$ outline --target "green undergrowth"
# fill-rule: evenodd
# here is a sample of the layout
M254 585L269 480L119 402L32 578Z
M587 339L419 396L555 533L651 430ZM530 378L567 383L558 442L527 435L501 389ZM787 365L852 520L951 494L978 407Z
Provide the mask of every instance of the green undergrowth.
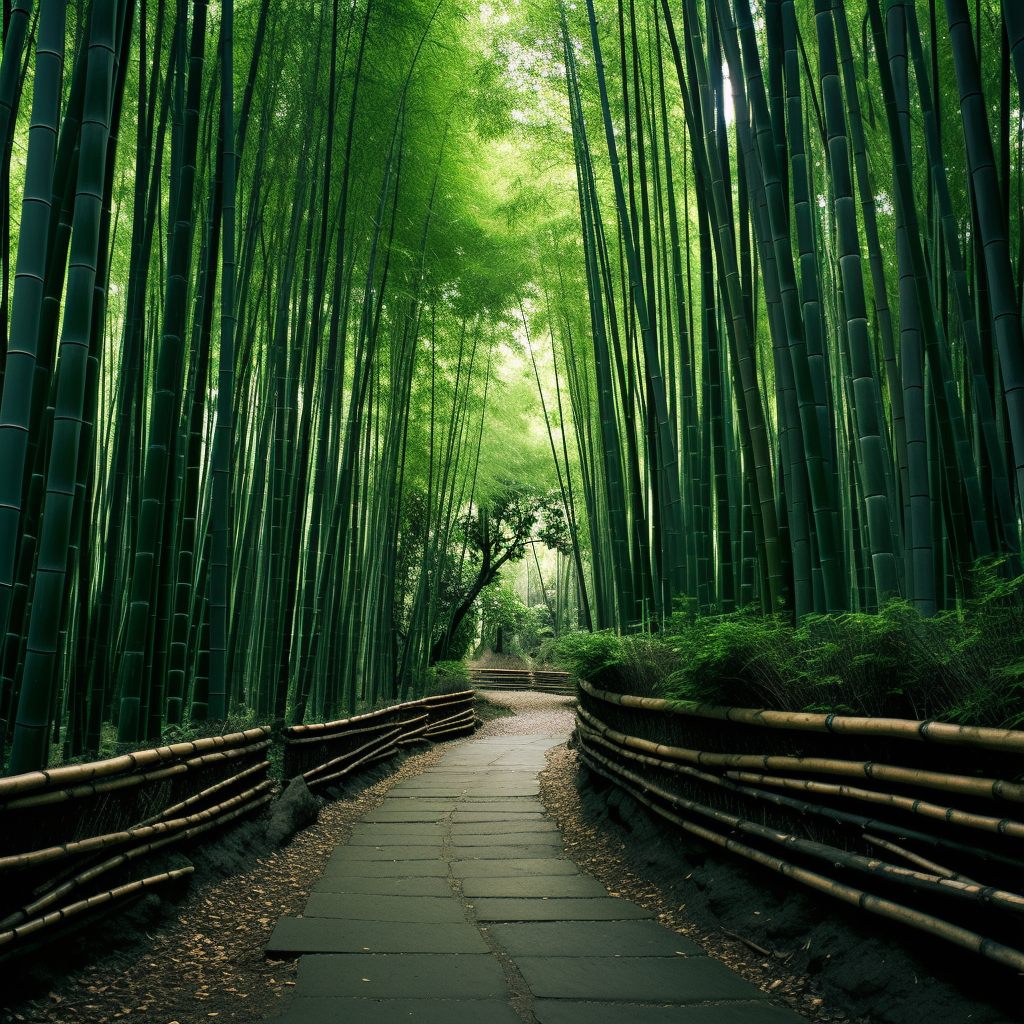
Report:
M978 575L973 596L958 610L924 618L905 601L891 601L877 614L811 615L794 624L783 617L744 612L713 616L674 615L658 633L641 633L619 637L607 632L568 634L554 644L558 661L581 678L612 691L714 704L885 717L934 718L967 724L1012 727L1024 724L1024 616L1020 580L1004 581L990 573Z
M516 711L504 705L489 700L486 694L480 693L476 702L476 712L478 717L483 721L488 721L494 719L505 717L515 717Z

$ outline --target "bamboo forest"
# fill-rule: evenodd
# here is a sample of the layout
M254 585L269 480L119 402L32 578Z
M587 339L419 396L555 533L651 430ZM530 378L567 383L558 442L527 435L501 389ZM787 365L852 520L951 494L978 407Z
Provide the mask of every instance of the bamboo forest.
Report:
M531 658L582 662L726 644L729 630L818 640L802 671L834 677L828 654L855 628L870 651L887 623L928 648L931 627L953 653L985 641L995 710L976 709L979 723L1003 725L1024 693L1020 584L1024 455L1024 4L1011 0L487 0L4 0L0 104L0 757L8 775L182 735L201 721L299 725L424 696L477 651L511 645Z

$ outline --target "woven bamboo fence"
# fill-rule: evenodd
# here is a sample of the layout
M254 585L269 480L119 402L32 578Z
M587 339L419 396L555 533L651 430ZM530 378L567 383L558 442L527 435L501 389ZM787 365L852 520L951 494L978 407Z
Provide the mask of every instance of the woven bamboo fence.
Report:
M1024 731L956 726L945 723L717 707L611 693L582 682L575 740L583 763L679 829L821 893L959 945L1019 971L1024 970L1024 790Z
M555 670L527 669L486 668L470 670L470 680L475 688L485 690L534 690L559 694L570 695L575 692L572 679L569 673Z
M193 867L147 873L146 864L158 852L193 839L265 806L275 796L276 784L267 778L270 729L256 729L166 746L90 763L73 765L0 779L0 958L28 951L70 926L110 912L150 890L188 877Z
M301 775L311 789L328 784L337 785L354 772L395 755L403 747L423 742L453 738L474 730L478 721L474 709L475 693L470 691L428 697L335 722L293 726L282 731L281 738L284 744L284 777L288 779Z
M67 766L0 779L0 962L25 954L83 924L119 910L154 889L186 880L195 870L191 865L162 871L152 862L167 848L188 842L264 809L282 790L268 775L271 729L260 728L175 744L86 764ZM281 731L285 779L302 774L310 788L333 783L396 754L403 746L458 737L475 729L474 693L468 691L414 701L341 721L291 727Z

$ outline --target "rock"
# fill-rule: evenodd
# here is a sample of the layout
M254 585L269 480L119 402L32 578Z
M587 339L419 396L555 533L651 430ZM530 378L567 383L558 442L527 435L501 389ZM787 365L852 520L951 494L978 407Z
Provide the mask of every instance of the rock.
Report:
M267 837L272 845L285 845L295 833L317 821L321 801L311 793L304 779L300 776L295 776L289 783L282 794L272 806L268 818L266 829Z

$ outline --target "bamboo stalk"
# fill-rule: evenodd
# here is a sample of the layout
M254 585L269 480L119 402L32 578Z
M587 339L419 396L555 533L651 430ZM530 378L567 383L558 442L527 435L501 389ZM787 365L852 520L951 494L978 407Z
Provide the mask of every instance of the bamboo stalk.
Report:
M724 720L775 729L788 729L845 735L874 736L919 740L952 745L962 745L1015 753L1024 753L1024 730L963 726L929 720L924 721L846 716L801 712L787 712L700 704L696 702L674 701L614 693L597 688L582 680L579 685L589 695L607 702L645 710Z
M189 768L204 767L210 764L233 760L243 757L249 754L256 753L266 749L271 745L269 739L244 747L240 747L229 750L207 754L189 760L185 763Z
M44 793L12 800L0 805L0 810L11 811L66 802L158 781L185 773L189 770L187 764L180 764L148 773L121 777L103 782L93 783L67 789Z
M64 802L158 781L181 774L193 769L221 761L234 759L267 748L270 744L268 740L245 747L205 755L171 767L139 775L131 775L102 782L94 783L12 800L0 805L0 809L9 811Z
M470 690L451 695L443 695L428 697L402 703L394 706L332 722L295 725L282 730L282 739L286 742L292 741L292 738L322 732L336 730L343 726L413 707L435 707L439 704L468 702L475 699L475 692Z
M323 743L352 736L377 732L382 732L394 727L396 723L390 722L384 722L379 724L348 730L340 729L329 734L317 733L313 735L294 738L285 738L284 742L290 746L295 746L314 743ZM422 716L407 721L418 722L428 716ZM402 726L408 723L397 723Z
M245 779L253 775L267 771L270 767L270 761L264 761L259 763L180 802L163 810L153 817L141 822L140 826L152 824L162 820L166 820L186 809L194 806L227 789Z
M382 736L374 739L354 750L345 753L329 761L319 765L305 772L302 777L309 783L318 774L336 766L357 755L362 754L370 748L388 747L392 745L391 741L395 739L402 731L400 727L394 729ZM359 763L365 758L358 758L355 763Z
M636 799L681 828L703 839L778 872L813 889L888 919L897 921L939 937L1017 970L1024 970L1024 953L989 939L969 930L836 881L728 838L672 813L621 781L615 771L609 772L583 757L589 768L625 789Z
M864 839L870 843L897 855L939 877L972 885L981 885L968 877L953 871L910 851L904 849L898 845L865 833Z
M398 752L394 745L390 745L382 750L373 750L348 766L332 774L308 780L307 784L310 788L321 785L348 775L358 767L365 766L379 759Z
M1024 823L1009 819L980 815L893 794L810 780L783 778L743 772L726 772L726 777L739 781L790 789L798 789L830 796L846 797L871 803L883 804L926 817L968 827L1024 839Z
M465 723L446 729L433 732L428 734L428 738L433 740L440 736L446 736L455 733L459 733L475 729L475 724L472 720Z

